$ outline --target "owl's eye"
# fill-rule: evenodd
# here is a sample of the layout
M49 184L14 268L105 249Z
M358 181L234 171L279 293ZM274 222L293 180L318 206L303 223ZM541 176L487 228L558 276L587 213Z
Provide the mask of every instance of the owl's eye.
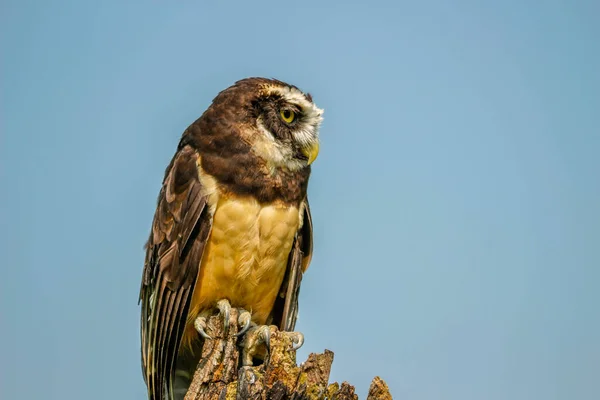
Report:
M293 122L295 120L296 116L296 115L293 111L285 109L284 110L280 110L280 115L284 122L288 123L288 124Z

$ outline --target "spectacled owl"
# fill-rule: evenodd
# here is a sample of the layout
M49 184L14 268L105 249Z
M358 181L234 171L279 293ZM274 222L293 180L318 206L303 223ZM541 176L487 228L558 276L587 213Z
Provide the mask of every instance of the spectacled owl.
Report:
M148 241L140 291L142 363L149 400L182 398L187 388L181 376L190 378L198 361L198 347L208 336L204 330L206 318L216 312L227 315L231 307L239 308L242 331L253 330L268 344L268 329L260 329L266 325L276 325L280 330L293 331L297 316L300 283L312 257L312 223L307 194L311 165L319 151L319 132L323 111L315 105L311 96L294 86L278 80L262 78L247 78L237 82L217 95L204 113L184 131L172 160L166 169ZM248 357L242 357L245 364L250 363ZM300 333L296 342L303 343Z

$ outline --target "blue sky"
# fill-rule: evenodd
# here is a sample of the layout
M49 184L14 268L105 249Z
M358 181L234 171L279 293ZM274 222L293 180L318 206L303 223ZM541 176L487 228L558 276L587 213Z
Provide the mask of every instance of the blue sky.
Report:
M137 299L144 249L163 172L184 129L203 112L216 93L244 76L278 77L308 91L325 111L320 158L315 162L309 190L315 229L315 255L303 282L299 328L307 336L298 358L328 348L336 353L331 379L354 383L362 399L374 374L382 376L397 399L600 399L600 312L600 162L600 52L599 3L594 1L505 1L335 2L97 1L1 1L1 99L0 174L2 180L0 250L3 257L0 284L0 397L10 399L145 399L140 363Z

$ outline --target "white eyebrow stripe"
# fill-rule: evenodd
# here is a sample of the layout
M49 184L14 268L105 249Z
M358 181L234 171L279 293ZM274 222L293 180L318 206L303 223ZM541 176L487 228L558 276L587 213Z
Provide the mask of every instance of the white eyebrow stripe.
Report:
M281 95L287 102L300 106L306 118L308 123L316 125L320 124L323 118L324 110L319 108L313 103L307 100L304 94L298 89L291 87L270 87L269 92Z

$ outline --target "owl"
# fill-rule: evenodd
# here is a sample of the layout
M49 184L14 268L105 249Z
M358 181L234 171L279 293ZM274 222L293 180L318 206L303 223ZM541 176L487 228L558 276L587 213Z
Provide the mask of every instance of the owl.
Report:
M220 313L227 328L231 307L238 308L241 335L254 335L253 343L269 347L269 324L291 333L298 348L303 342L302 334L293 332L297 316L300 282L311 260L313 243L311 214L307 196L307 190L312 164L319 152L319 132L323 111L315 105L311 96L294 86L275 79L247 78L237 82L217 95L204 113L184 131L174 155L165 172L147 245L140 292L142 365L150 400L183 398L198 361L203 340L210 338L205 331L207 317ZM256 348L243 348L242 364L251 364L261 350Z

